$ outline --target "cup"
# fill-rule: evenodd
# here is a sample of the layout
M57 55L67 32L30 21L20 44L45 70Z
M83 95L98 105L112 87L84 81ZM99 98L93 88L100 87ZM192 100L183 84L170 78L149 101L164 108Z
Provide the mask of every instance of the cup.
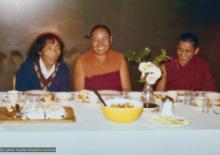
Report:
M184 104L189 105L192 103L192 95L190 91L186 91L184 94L184 96L183 100Z
M14 105L18 102L19 96L19 92L15 90L10 90L12 91L8 91L7 94L8 100L10 104Z
M208 113L209 111L210 106L209 101L209 99L205 97L203 97L201 104L202 102L202 112L204 113Z

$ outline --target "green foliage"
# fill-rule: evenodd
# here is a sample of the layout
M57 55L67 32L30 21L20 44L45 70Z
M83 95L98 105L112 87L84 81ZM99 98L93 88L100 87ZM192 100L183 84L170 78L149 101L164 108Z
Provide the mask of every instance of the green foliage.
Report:
M146 48L142 50L138 54L135 52L131 50L127 51L125 54L125 58L129 61L133 61L139 64L140 63L146 61L148 58L149 60L150 54L150 49L148 48ZM163 62L168 60L169 59L171 58L167 55L167 51L165 49L161 49L160 53L161 54L157 56L153 59L153 63L158 66Z
M160 54L160 55L154 58L153 63L158 66L161 64L159 63L161 63L170 59L171 58L167 55L167 51L165 49L161 49Z

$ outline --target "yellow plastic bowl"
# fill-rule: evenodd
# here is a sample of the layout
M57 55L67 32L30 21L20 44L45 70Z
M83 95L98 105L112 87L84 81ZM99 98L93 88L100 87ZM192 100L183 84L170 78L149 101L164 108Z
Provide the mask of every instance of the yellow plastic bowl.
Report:
M105 117L109 120L114 121L112 122L117 122L124 123L134 121L138 119L141 115L143 111L143 105L140 101L136 100L122 99L111 99L113 100L109 100L105 101L107 105L106 108L104 105L102 108L103 113ZM122 104L125 103L131 103L135 106L131 108L129 108L111 107L111 104Z

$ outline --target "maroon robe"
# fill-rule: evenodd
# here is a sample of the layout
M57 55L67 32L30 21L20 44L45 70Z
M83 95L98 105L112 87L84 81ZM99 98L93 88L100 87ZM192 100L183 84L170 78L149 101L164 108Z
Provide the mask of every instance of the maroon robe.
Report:
M211 74L210 68L208 63L204 60L198 56L193 57L193 58L186 66L182 67L179 63L177 57L178 56L173 56L170 61L167 62L165 66L166 66L167 78L166 86L166 90L184 90L203 91L216 91L216 87L215 82Z
M116 90L121 91L122 89L120 76L120 72L118 71L114 71L116 72L107 73L99 75L95 75L91 77L88 78L87 76L85 79L85 88L89 90Z
M106 54L106 56L103 62L98 61L98 60L95 55L92 51L85 52L84 54L80 55L79 59L81 62L83 67L83 71L85 76L85 89L94 90L117 90L121 91L122 89L121 79L120 72L121 65L124 59L124 55L118 52L112 51L114 50L109 50Z

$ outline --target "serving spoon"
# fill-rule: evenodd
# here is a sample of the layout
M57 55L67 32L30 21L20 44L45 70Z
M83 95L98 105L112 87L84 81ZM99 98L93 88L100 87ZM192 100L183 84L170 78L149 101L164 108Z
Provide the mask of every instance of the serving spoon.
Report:
M102 103L103 103L104 106L107 106L105 102L101 96L98 92L99 91L94 91L94 92Z

